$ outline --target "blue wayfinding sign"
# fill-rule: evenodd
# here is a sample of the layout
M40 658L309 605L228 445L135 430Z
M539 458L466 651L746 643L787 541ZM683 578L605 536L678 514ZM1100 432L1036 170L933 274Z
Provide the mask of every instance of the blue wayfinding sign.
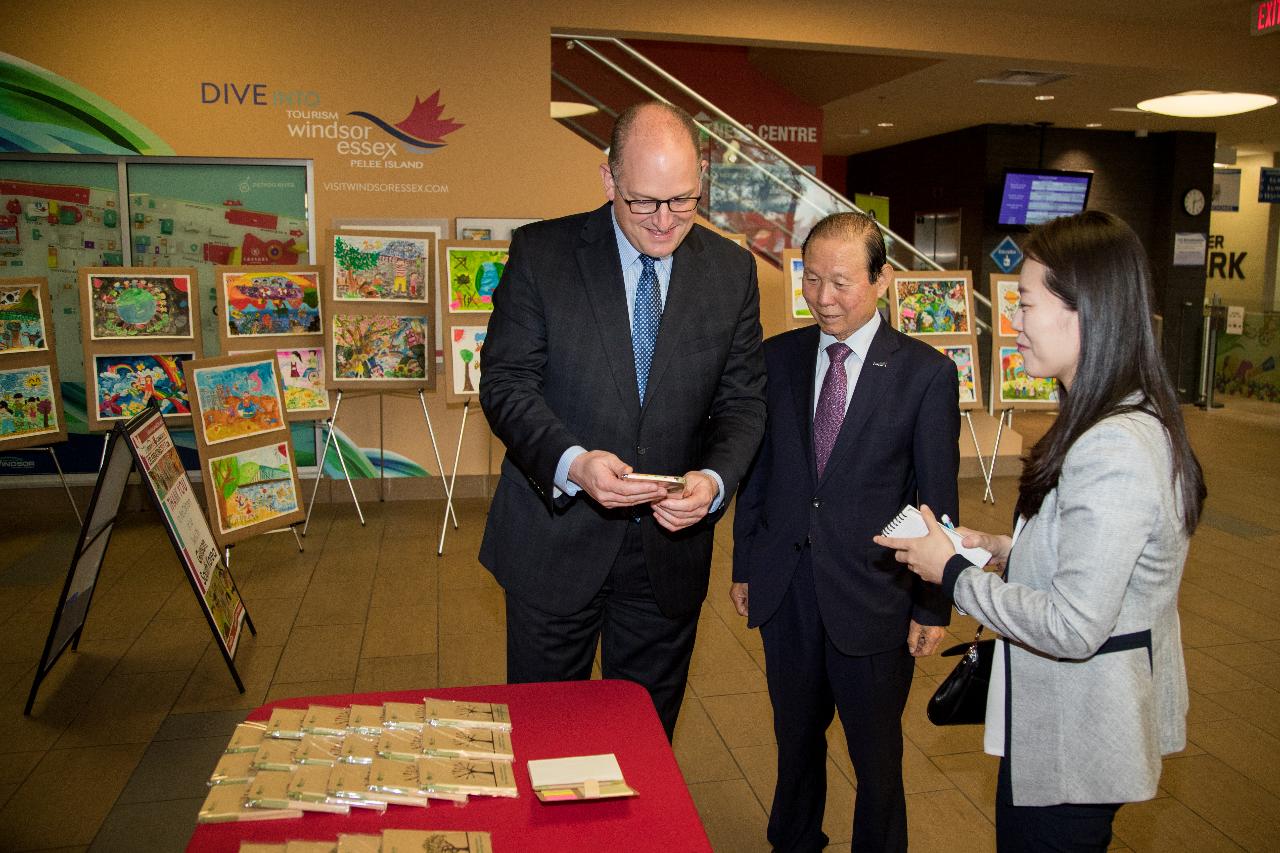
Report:
M1280 168L1264 168L1260 169L1260 176L1258 200L1261 203L1280 203Z
M990 256L1002 273L1011 273L1024 259L1023 252L1011 236L1006 235L990 254Z

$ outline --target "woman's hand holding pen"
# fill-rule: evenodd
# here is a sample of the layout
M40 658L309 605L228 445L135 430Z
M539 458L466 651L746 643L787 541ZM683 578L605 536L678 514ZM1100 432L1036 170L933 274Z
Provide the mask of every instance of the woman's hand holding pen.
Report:
M873 539L877 544L896 551L895 559L927 581L934 583L941 583L945 565L956 552L949 537L942 531L941 526L927 505L921 505L920 511L928 530L927 536L915 538L901 538L878 535ZM1011 545L1011 537L988 534L964 528L953 528L963 537L962 544L966 547L980 547L993 553L992 562L1002 564L1006 561Z

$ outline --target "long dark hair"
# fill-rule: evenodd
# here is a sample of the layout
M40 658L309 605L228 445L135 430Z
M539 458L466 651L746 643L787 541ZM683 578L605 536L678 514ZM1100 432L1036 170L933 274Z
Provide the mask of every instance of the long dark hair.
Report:
M1182 520L1188 534L1195 532L1206 493L1201 467L1190 445L1176 395L1157 346L1151 321L1152 296L1147 255L1135 232L1123 221L1103 211L1087 211L1077 215L1055 219L1033 231L1024 249L1027 256L1046 267L1045 287L1079 316L1080 357L1069 393L1059 385L1060 412L1051 428L1029 451L1020 480L1017 512L1028 517L1037 513L1047 493L1056 487L1068 450L1086 430L1110 415L1143 410L1157 418L1166 430L1170 444L1173 487L1181 492ZM1135 404L1123 402L1136 391L1143 398Z

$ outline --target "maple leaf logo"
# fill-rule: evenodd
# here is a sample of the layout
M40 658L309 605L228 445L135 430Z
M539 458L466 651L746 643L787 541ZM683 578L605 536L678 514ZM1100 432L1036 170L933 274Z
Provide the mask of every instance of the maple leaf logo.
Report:
M416 96L410 113L399 122L393 124L367 111L354 111L348 114L366 119L412 148L425 151L442 147L446 144L442 138L465 126L449 118L441 118L444 108L440 101L440 89L424 100Z

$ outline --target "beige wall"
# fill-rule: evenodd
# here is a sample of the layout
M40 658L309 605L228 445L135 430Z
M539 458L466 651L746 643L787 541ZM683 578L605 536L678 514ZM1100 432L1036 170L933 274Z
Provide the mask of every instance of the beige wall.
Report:
M776 45L853 47L904 52L975 53L1058 62L1078 62L1085 46L1091 61L1155 68L1210 62L1236 42L1217 29L1180 33L1153 26L1153 38L1137 40L1107 21L1079 19L1072 23L1012 4L959 4L801 0L787 4L713 0L695 5L665 0L631 5L582 0L527 0L519 5L387 0L367 4L230 0L214 4L184 0L81 0L73 3L23 4L22 21L0 31L0 50L54 71L113 103L159 135L180 155L309 158L315 163L317 234L336 218L549 217L594 207L603 200L595 168L601 155L547 117L550 61L549 34L554 30L590 31L646 37L718 40ZM368 126L346 114L361 109L395 122L406 115L414 99L441 90L444 115L466 125L446 138L447 146L419 159L421 170L364 169L336 151L334 141L291 138L284 106L201 105L200 83L263 83L266 92L315 91L320 102L300 109L336 112L342 125ZM436 471L415 399L386 399L385 445ZM345 403L341 425L363 446L378 444L376 400ZM462 456L462 473L481 473L490 455L499 459L480 418L472 418ZM330 182L420 182L447 187L447 191L424 193L341 192L325 188ZM448 466L462 411L435 394L429 403ZM782 274L763 266L765 333L781 329ZM1266 46L1248 43L1242 63ZM389 138L371 130L369 140Z

